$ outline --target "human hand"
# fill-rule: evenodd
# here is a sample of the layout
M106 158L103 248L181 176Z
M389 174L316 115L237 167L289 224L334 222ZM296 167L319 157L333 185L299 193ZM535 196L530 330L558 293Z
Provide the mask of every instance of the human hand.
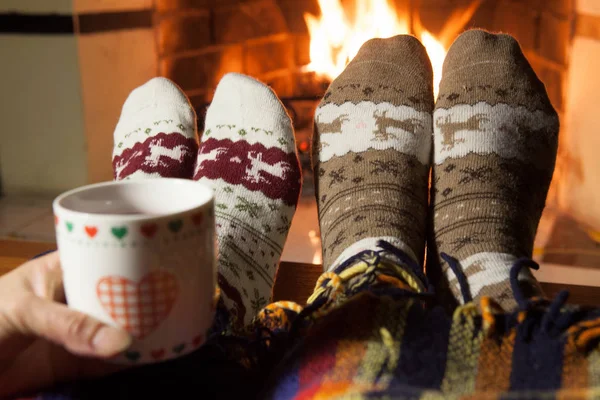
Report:
M28 262L0 278L0 398L29 393L54 384L76 379L98 377L119 371L125 367L102 361L126 349L131 344L131 338L127 332L109 326L87 315L68 308L64 303L65 299L61 270L58 253L54 252Z

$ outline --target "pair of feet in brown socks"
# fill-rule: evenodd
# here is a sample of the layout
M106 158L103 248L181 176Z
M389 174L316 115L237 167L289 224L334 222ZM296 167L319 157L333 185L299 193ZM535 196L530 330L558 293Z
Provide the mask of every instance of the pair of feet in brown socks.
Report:
M427 272L438 287L450 288L457 299L462 299L460 281L452 269L467 279L467 299L490 295L508 310L515 305L509 280L511 267L518 258L531 257L535 235L553 173L557 147L558 119L545 91L513 37L474 30L463 33L450 48L444 64L439 96L434 105L432 68L425 49L415 38L408 36L372 40L366 43L346 69L331 85L316 112L313 163L317 179L317 192L325 268L331 271L361 250L377 250L377 241L384 239L402 250L421 266L427 241ZM530 270L523 270L519 277L530 293L540 290Z
M517 43L509 36L470 31L458 38L447 55L438 101L434 104L431 66L424 47L411 35L368 41L343 73L332 83L316 112L313 158L325 270L331 270L362 250L377 250L378 240L387 240L421 265L428 241L428 272L437 270L438 263L454 294L460 293L457 280L441 257L444 252L455 258L466 275L473 298L489 294L511 309L509 270L516 258L531 256L533 241L554 167L557 142L558 120L544 89L524 57ZM195 114L187 98L174 83L159 77L133 91L125 103L114 136L113 167L116 179L173 177L199 180L215 188L219 252L219 284L225 304L238 328L246 324L269 302L277 268L297 202L301 184L293 128L284 107L272 90L258 81L239 74L227 74L219 84L207 113L204 133L199 141ZM536 283L526 270L521 279ZM433 177L429 196L430 169Z

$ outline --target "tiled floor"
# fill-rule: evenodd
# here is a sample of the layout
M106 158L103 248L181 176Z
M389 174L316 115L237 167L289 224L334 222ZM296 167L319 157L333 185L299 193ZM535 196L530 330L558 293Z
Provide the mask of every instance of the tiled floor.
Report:
M55 238L52 209L52 197L36 196L9 196L0 198L0 237L8 237L47 242L54 242Z
M302 198L295 213L282 256L282 261L322 264L321 246L316 202L311 198Z
M576 222L566 216L547 209L538 228L535 246L534 257L542 266L535 274L542 282L565 283L588 286L600 286L600 244L583 231ZM0 198L0 237L8 237L41 242L55 242L54 226L51 206L53 197L36 197L12 196ZM322 260L321 256L317 208L313 197L306 193L301 198L282 255L282 261L315 264L321 264Z

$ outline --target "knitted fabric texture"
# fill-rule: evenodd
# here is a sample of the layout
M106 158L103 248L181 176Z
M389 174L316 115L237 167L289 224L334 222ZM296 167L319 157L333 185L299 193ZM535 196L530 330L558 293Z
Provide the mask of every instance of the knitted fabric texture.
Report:
M459 36L451 47L445 60L439 95L434 112L434 162L432 176L432 209L430 213L433 229L428 245L432 270L436 260L441 263L454 293L459 294L458 282L439 255L443 252L450 253L459 260L467 276L473 297L491 296L507 308L515 307L509 280L510 268L519 257L531 257L535 235L554 169L557 149L559 124L557 115L549 100L544 87L527 61L515 39L507 35L496 35L473 29ZM519 279L534 291L540 291L531 273L526 268Z
M413 36L401 35L388 39L373 39L363 45L356 56L341 75L333 81L316 111L313 144L313 165L323 248L324 268L329 271L359 251L375 248L377 240L384 239L393 243L419 262L423 260L426 229L427 195L431 142L433 101L432 68L425 47Z
M130 93L123 106L120 117L114 132L114 143L112 157L113 172L115 180L138 178L157 178L162 177L191 178L198 145L195 113L185 94L171 81L165 78L159 77L150 80Z
M380 250L361 252L334 271L323 274L308 304L303 307L290 302L273 303L263 309L255 320L255 332L251 337L235 338L216 333L203 348L189 356L163 365L144 367L103 379L64 386L41 396L46 399L96 399L103 394L115 399L124 399L139 394L160 394L171 399L187 390L200 397L286 399L359 398L431 399L552 398L587 399L600 397L600 309L566 306L566 291L552 301L539 298L527 299L519 289L517 278L520 268L537 266L529 259L516 260L512 272L517 308L508 313L487 296L476 303L468 300L449 316L436 302L426 278L406 254L387 243L380 242ZM461 278L464 292L468 294L468 281Z
M224 302L232 316L231 323L239 329L250 323L254 315L269 303L279 261L297 204L301 187L301 175L294 134L291 121L281 102L270 88L258 81L245 75L231 73L224 76L218 86L206 116L205 129L198 151L194 179L213 188L215 192L215 210L219 250L218 269L218 282L222 291Z

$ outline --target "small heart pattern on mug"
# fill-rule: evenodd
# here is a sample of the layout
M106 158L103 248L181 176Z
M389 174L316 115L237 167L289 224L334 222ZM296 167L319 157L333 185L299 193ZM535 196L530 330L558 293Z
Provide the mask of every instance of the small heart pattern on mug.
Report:
M166 348L158 348L152 349L146 352L141 352L137 350L131 349L126 350L122 355L133 364L139 362L142 358L146 359L150 359L153 361L159 361L171 357L176 357L194 350L205 343L205 334L201 333L186 341L180 342L172 346L169 351L168 347Z
M130 232L128 226L114 226L109 229L104 230L114 239L116 238L120 243L124 244L123 239L129 236ZM159 231L160 227L157 223L146 223L139 228L139 232L145 239L153 239ZM171 233L176 234L183 230L186 222L182 219L176 219L167 222L166 227ZM87 225L82 228L87 238L92 239L96 238L101 230L98 226ZM204 214L201 212L191 215L190 219L193 226L199 228L202 224L204 220ZM68 221L63 222L67 230L70 234L76 232L74 223ZM59 224L59 217L55 215L55 224ZM188 236L185 234L184 238Z
M151 351L151 355L154 360L160 360L164 357L166 353L165 349L157 349Z
M84 229L86 233L87 236L91 238L94 238L98 232L98 228L94 226L85 226Z
M204 216L202 212L194 214L191 218L193 223L193 224L197 226L201 225L204 218Z
M192 339L192 343L194 347L199 347L203 342L204 344L205 336L204 334L200 334L198 335Z
M117 238L120 239L124 238L127 234L128 233L128 229L125 227L113 227L111 230L112 234Z
M145 337L154 331L168 316L178 297L178 285L175 275L167 271L159 270L148 273L137 283L120 276L109 276L101 278L96 285L96 292L100 303L116 323L135 337L140 339Z
M178 220L174 220L169 222L168 225L169 230L174 233L176 233L180 231L182 229L183 225L183 221L179 219Z
M135 362L139 360L141 356L141 353L136 351L126 351L125 354L124 354L127 359L133 362Z
M185 343L180 343L172 348L172 351L177 354L181 353L184 349L185 349L186 345Z
M140 231L143 236L149 239L154 237L154 236L158 230L158 225L153 223L149 223L141 226Z

